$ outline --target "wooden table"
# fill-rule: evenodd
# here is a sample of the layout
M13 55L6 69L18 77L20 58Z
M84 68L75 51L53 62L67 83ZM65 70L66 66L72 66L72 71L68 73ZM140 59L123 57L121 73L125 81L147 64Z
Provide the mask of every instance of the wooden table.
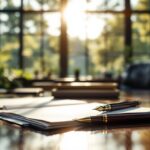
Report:
M150 150L150 124L130 125L107 127L100 128L98 127L72 129L68 129L59 131L47 132L46 133L42 132L32 131L28 129L25 130L20 127L13 125L0 121L0 149L3 150ZM134 100L136 99L141 101L143 106L147 106L150 107L150 92L140 91L132 91L128 93L121 93L121 99L127 99Z
M15 96L39 96L43 94L44 92L45 91L41 88L39 88L33 87L35 88L30 87L32 88L22 87L24 88L17 88L6 90L8 89L0 89L0 95L9 96L11 95L12 97Z

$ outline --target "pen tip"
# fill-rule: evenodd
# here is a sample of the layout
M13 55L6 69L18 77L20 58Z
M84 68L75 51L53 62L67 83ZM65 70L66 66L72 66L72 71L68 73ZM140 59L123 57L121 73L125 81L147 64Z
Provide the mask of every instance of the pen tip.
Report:
M92 110L103 111L103 107L100 106L100 107L95 108Z

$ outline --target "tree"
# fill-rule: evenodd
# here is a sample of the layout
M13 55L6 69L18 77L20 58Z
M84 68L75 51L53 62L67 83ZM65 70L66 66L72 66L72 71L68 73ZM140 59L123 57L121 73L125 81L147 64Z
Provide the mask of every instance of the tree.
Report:
M105 20L105 25L102 32L96 40L89 40L88 45L88 46L90 50L91 62L92 74L98 74L102 72L109 71L113 71L119 72L122 70L123 66L123 57L124 43L123 39L124 33L124 19L122 14L120 15L108 15L110 16L106 19ZM119 21L119 25L118 23Z
M138 62L145 61L149 61L150 55L149 56L150 42L150 28L149 24L150 20L150 16L147 12L147 14L138 14L134 16L133 29L133 39L134 55L134 61ZM148 0L139 0L138 4L135 7L136 10L150 10L150 1Z
M1 23L0 26L1 30L0 41L0 56L1 60L0 62L0 66L3 66L8 69L12 68L16 68L18 67L18 63L17 60L19 47L18 36L19 15L19 13L11 13L7 12L9 13L1 13L0 16ZM13 8L13 1L11 0L9 0L7 3L6 7L2 8L4 9L8 9Z
M27 11L33 9L33 5L31 1L28 2L30 3L24 3L24 10L26 11L23 15L24 21L24 25L23 29L24 33L23 38L24 44L23 50L24 62L25 70L31 72L33 74L34 70L38 69L44 73L44 71L48 73L53 67L54 73L58 73L58 53L59 49L58 48L59 44L58 42L59 36L53 36L47 33L48 24L48 20L44 19L45 12L41 13L36 12L34 13L28 13ZM1 57L0 65L4 66L9 69L14 69L18 68L18 61L20 45L19 42L19 38L20 28L19 30L20 15L19 8L16 9L19 9L15 11L10 13L9 12L0 14L0 19L2 20L0 23L0 29L2 30L0 38L0 59ZM58 6L58 1L49 1L49 5L48 6L47 0L37 0L36 2L41 8L48 10L53 8L54 7ZM5 1L6 5L3 9L7 9L7 10L15 8L16 3L15 0L8 0L10 1ZM44 70L41 69L43 66ZM51 14L50 12L49 15Z

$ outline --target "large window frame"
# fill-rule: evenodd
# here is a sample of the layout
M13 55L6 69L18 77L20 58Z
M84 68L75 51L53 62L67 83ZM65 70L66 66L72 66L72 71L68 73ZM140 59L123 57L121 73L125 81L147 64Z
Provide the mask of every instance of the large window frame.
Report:
M60 77L64 77L68 76L68 46L67 27L66 22L64 16L63 17L64 10L67 4L67 0L60 0L60 9L42 10L25 10L24 7L24 3L23 5L24 0L19 0L21 1L20 6L19 8L13 9L0 9L0 13L18 13L20 14L19 23L20 32L19 33L19 44L20 44L18 57L19 59L19 63L18 61L19 67L20 69L24 70L24 59L23 55L24 47L24 39L23 41L24 35L24 15L28 13L41 13L39 14L46 13L59 12L61 15L61 20L60 33L61 31L60 38L60 47L59 56L60 54L59 61L60 72L59 75ZM150 14L150 10L132 10L131 5L131 0L124 0L124 6L125 4L124 10L119 11L115 10L86 10L85 13L90 14L99 14L103 13L118 14L123 14L125 18L124 23L125 21L124 36L124 44L127 49L125 49L125 53L124 57L125 61L125 64L130 64L133 56L132 37L132 23L131 18L132 14ZM89 63L87 58L86 65L86 74L87 76L89 72L88 69ZM41 52L41 63L44 62L43 52ZM88 56L88 50L87 48L87 52L84 54ZM43 71L44 69L44 65L40 65L43 66Z

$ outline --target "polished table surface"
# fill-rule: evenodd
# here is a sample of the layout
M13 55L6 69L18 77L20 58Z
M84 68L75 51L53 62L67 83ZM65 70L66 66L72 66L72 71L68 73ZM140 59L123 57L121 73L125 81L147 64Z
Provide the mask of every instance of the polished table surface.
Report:
M1 121L0 122L0 150L150 150L150 124L131 125L127 125L111 127L102 127L104 128L95 127L72 129L67 129L63 131L43 132L39 132L28 129L24 129L18 126L14 125ZM142 106L150 107L150 91L131 91L127 93L123 92L121 95L121 99L139 100L142 102Z

